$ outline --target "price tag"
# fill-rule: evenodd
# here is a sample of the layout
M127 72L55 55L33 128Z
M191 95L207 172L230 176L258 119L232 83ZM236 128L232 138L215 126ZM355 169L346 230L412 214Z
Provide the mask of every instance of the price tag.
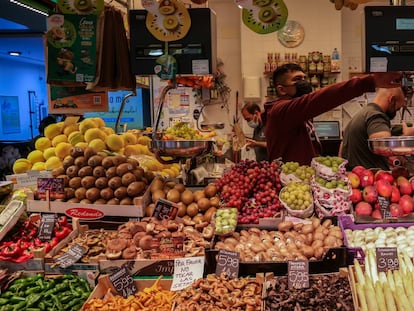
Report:
M55 214L42 214L40 225L38 233L38 238L43 241L51 240L54 227L55 226L56 216Z
M81 259L84 254L86 251L86 249L80 245L75 243L70 247L68 251L57 258L56 261L61 268L67 268L71 266L75 263L80 259Z
M390 212L389 206L390 206L389 198L384 197L380 196L378 196L378 200L380 208L380 209L382 216L384 219L391 218L392 216Z
M132 277L130 275L128 271L125 266L122 266L118 271L109 276L109 278L119 295L121 295L125 298L136 293L137 293L137 288Z
M175 291L183 289L190 285L198 279L203 277L205 259L203 255L198 257L180 258L174 258L174 268L173 281L171 287L171 291Z
M399 270L399 262L397 248L395 247L380 247L376 249L377 268L378 272L386 272L388 269L393 270Z
M237 252L233 252L222 249L220 249L218 254L217 257L217 262L215 274L219 275L222 273L224 273L231 278L237 278L239 273L239 268L240 254Z
M174 203L167 200L162 199L158 199L155 204L154 213L153 211L152 217L155 217L160 220L166 220L175 219L178 211L178 209L174 204Z
M288 287L296 289L307 288L309 287L309 265L308 261L289 261L288 264Z
M62 199L65 197L64 186L64 179L62 178L38 178L37 183L37 192L39 199L46 199L47 193L48 191L50 199Z

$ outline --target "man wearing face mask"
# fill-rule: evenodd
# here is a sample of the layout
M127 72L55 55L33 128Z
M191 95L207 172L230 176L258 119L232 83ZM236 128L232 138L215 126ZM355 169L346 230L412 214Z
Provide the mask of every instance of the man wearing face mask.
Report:
M241 108L241 113L243 117L250 127L254 129L253 134L253 139L247 138L247 147L253 147L255 152L256 157L256 161L261 161L268 160L267 148L266 138L264 132L265 126L264 117L261 111L259 106L255 103L247 103Z
M368 139L390 137L391 135L391 120L396 116L396 112L404 106L405 102L405 97L401 88L392 88L392 89L378 88L372 103L368 104L357 113L348 124L344 131L342 147L342 156L348 160L348 169L350 170L356 166L361 165L367 168L380 168L384 170L389 170L390 168L386 157L374 154L370 150L368 144ZM414 135L414 128L407 126L405 122L403 124L403 135L410 136Z
M402 73L394 72L369 74L325 87L313 92L304 72L297 64L289 63L277 68L273 73L273 79L278 97L275 101L265 104L266 120L265 134L270 161L281 157L284 162L291 161L298 162L302 165L310 165L312 158L320 154L320 145L313 127L312 120L315 117L367 92L373 92L377 87L388 88L401 86Z

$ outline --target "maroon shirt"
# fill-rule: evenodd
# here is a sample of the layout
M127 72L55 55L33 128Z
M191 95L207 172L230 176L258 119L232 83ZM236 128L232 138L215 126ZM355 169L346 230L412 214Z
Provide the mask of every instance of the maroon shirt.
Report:
M319 155L319 151L315 147L308 129L307 122L315 117L367 92L375 92L375 83L371 75L359 78L355 78L322 88L318 91L295 98L286 97L282 97L270 103L265 103L265 110L267 113L267 118L265 132L269 157L270 161L281 157L284 162L291 161L299 162L302 165L310 165L312 158Z

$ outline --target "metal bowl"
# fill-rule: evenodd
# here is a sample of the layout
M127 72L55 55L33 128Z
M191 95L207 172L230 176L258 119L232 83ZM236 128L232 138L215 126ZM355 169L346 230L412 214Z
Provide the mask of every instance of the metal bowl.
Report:
M160 156L165 156L186 158L204 155L210 151L213 144L213 140L152 140L151 145L152 150Z
M388 157L391 156L399 156L414 155L414 136L392 136L390 137L369 139L368 141L371 151L376 154Z

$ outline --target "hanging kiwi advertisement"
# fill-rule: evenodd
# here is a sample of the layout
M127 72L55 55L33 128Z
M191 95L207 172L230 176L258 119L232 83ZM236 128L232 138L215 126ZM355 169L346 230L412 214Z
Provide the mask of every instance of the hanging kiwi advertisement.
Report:
M47 44L47 65L48 83L53 84L93 82L95 78L96 60L96 47L97 19L97 15L55 14L48 17L46 38Z

